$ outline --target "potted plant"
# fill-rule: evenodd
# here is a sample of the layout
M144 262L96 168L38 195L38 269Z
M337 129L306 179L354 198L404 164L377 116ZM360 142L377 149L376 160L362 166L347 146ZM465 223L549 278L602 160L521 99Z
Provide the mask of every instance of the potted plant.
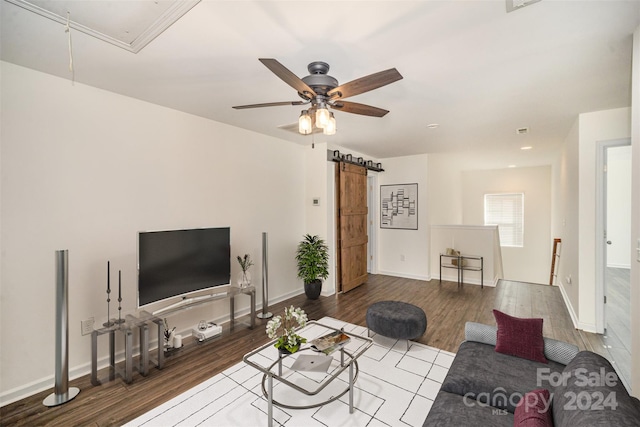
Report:
M165 341L164 346L165 350L170 350L173 346L174 336L176 327L174 327L170 329L169 326L168 322L166 318L165 317L163 321L164 323L164 339Z
M297 327L304 328L308 319L306 313L300 308L295 308L291 306L284 309L284 315L279 315L268 321L266 328L266 332L270 339L278 338L274 345L278 349L281 354L289 354L294 353L299 350L300 346L308 341L296 333Z
M306 234L298 246L296 256L298 273L298 277L303 280L306 294L309 299L317 299L320 295L322 287L322 279L326 279L329 273L328 270L328 248L324 241L319 236Z

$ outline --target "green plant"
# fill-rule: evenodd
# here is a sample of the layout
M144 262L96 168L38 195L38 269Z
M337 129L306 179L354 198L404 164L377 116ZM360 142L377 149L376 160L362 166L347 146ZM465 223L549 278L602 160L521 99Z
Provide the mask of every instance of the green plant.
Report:
M302 329L307 323L307 316L303 309L291 306L284 309L284 315L279 315L268 321L266 328L266 332L270 339L278 338L274 345L276 348L284 350L294 354L307 340L296 333L296 325Z
M306 283L310 283L319 279L326 279L329 274L328 268L329 266L328 262L329 256L328 251L328 247L325 243L319 236L306 234L303 239L299 244L297 250L296 257L298 273L298 277Z

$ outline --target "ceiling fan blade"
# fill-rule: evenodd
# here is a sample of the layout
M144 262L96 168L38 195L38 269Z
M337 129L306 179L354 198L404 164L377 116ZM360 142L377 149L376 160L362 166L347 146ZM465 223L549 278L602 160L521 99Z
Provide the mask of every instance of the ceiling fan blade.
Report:
M258 108L262 107L283 106L291 106L302 105L307 104L307 102L301 101L286 101L284 102L276 102L256 104L243 105L239 106L234 106L231 108L237 109L241 109Z
M368 105L352 102L338 100L331 104L330 104L332 108L337 109L335 110L351 113L369 116L382 117L390 111Z
M404 77L394 68L376 73L354 80L339 86L331 90L326 94L333 99L342 99L353 96L376 89L402 79Z
M275 59L262 58L258 60L263 63L270 70L286 83L308 98L313 98L317 96L314 90L310 87L301 79Z

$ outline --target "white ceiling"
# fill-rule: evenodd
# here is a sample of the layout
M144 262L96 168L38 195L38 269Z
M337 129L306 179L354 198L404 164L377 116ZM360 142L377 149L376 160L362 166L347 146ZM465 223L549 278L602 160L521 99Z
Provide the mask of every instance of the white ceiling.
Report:
M307 75L306 64L319 59L332 65L329 73L342 83L395 66L405 79L348 100L391 110L383 119L336 112L338 130L335 136L314 135L315 142L327 141L378 158L425 153L465 151L477 157L482 152L497 160L496 166L545 164L568 133L579 113L630 106L632 32L640 25L640 1L542 1L507 14L504 0L466 1L234 1L203 0L137 54L72 29L74 75L75 81L301 144L311 144L311 136L302 136L277 128L297 121L301 107L285 106L247 110L232 110L233 105L299 100L297 93L260 63L257 58L275 58L300 77ZM1 60L70 79L68 42L63 25L1 0ZM102 8L121 1L80 0L68 3L94 7L100 17ZM529 135L516 135L516 128L530 127ZM433 122L441 125L434 131L426 127ZM525 144L535 148L525 152L519 149Z

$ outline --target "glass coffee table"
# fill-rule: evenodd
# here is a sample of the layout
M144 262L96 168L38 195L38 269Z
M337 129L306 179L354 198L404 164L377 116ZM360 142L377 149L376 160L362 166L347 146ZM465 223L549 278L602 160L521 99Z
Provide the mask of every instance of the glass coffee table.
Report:
M296 353L281 355L274 346L276 339L243 356L243 362L263 372L262 391L268 403L268 427L273 426L273 405L291 409L307 409L321 406L333 402L349 392L349 412L353 414L353 388L359 372L357 360L373 343L371 338L315 321L309 321L304 328L299 329L297 333L307 339L307 343ZM350 338L348 343L327 356L331 361L324 360L325 354L312 349L309 342L317 338L335 332L342 332ZM282 387L277 388L284 391L278 395L278 401L274 396L274 380L286 386L286 390ZM316 360L326 361L318 370L311 364ZM341 374L348 370L348 379Z

